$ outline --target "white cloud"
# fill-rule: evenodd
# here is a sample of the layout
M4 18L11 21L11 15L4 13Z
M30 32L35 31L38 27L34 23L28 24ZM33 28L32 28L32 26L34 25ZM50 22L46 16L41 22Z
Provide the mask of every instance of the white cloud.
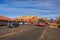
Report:
M0 11L4 12L8 12L17 13L24 12L22 13L27 12L38 12L36 13L41 12L47 12L48 13L52 11L48 10L42 10L36 9L32 9L20 8L11 8L7 7L9 8L4 7L0 7Z
M22 15L26 15L24 13L26 13L26 14L31 14L32 15L33 14L33 15L43 16L43 17L55 17L60 14L54 14L49 12L56 12L56 9L58 11L58 8L60 12L60 9L59 9L60 7L59 8L54 7L54 5L57 5L55 4L56 1L52 1L52 0L45 0L45 1L41 1L41 2L40 1L32 1L32 0L29 0L29 1L16 1L16 0L9 3L8 4L0 4L0 12L7 12L12 14L13 13L13 14L16 13L19 14L22 13ZM25 7L32 7L33 6L33 7L40 7L41 6L41 7L46 7L48 10L40 10L40 9L38 9L37 8L35 9L35 8L25 8ZM48 13L48 14L43 15L44 13ZM41 13L41 12L44 12L44 13ZM39 14L41 14L39 15ZM59 1L59 0L58 0ZM24 7L24 8L23 8ZM51 9L51 10L50 10ZM49 13L50 13L50 14Z
M45 2L46 1L40 2L30 1L32 2L28 1L24 2L25 1L19 1L15 2L12 2L8 4L19 5L17 6L22 5L20 6L24 5L28 6L26 5L30 6L28 5L33 6L47 6L45 7L49 6L53 6L54 4L55 3L51 3L47 1Z
M60 16L60 14L46 14L48 15L43 15L41 16L53 18L54 17Z

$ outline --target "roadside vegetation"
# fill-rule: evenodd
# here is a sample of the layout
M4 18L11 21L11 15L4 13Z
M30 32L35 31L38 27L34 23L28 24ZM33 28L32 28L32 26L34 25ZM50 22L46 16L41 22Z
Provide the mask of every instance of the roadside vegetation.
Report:
M60 16L58 16L55 21L56 21L57 24L60 29Z
M60 16L58 16L55 21L56 23L60 23Z

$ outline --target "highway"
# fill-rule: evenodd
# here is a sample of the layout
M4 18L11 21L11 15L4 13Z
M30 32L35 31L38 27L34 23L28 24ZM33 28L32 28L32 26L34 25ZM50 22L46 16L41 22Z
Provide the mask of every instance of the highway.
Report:
M60 30L60 29L56 29L52 29L47 26L42 27L34 25L20 25L19 27L15 28L9 28L5 27L0 30L1 34L0 32L0 40L57 40L58 39L59 40L60 39L59 36L60 35L58 31L59 30ZM54 30L55 30L55 31L54 32Z

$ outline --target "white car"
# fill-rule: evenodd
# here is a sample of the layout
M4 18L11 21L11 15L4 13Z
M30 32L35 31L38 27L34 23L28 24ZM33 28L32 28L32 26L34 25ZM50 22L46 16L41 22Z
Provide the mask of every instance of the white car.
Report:
M20 22L22 23L18 23L22 25L24 23Z

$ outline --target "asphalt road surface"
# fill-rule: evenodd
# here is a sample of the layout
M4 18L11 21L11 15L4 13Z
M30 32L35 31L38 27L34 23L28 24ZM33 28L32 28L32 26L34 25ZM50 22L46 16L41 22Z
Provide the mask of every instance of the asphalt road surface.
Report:
M47 26L42 27L33 25L21 25L17 28L7 28L5 27L0 30L0 40L60 40L60 31L59 33L60 29L52 29Z

